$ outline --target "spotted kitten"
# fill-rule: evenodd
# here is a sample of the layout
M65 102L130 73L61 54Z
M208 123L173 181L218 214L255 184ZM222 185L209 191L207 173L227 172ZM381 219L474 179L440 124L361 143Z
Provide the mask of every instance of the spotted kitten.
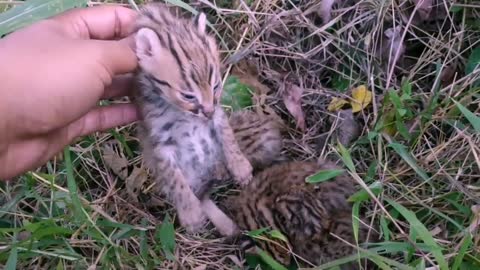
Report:
M212 185L221 180L233 179L237 184L246 185L251 180L253 167L269 163L268 158L279 154L280 148L274 149L268 146L278 146L280 136L276 125L273 121L244 113L238 113L231 117L237 125L237 133L233 132L228 118L219 104L222 88L219 55L215 40L206 33L206 17L201 12L192 20L174 14L175 11L162 4L150 4L143 7L137 22L136 51L139 61L139 71L137 75L138 87L136 99L139 105L143 119L139 126L139 137L142 145L144 159L153 172L158 186L174 205L177 211L180 222L190 233L198 232L206 222L207 216L222 235L230 235L236 230L236 226L208 197L208 191ZM242 126L255 126L260 132L253 137L254 142L244 144L243 149L237 144L235 136L242 137ZM263 153L262 158L258 159L258 155L253 153Z
M293 161L274 165L255 175L252 181L238 194L227 199L222 205L226 212L239 227L239 229L248 231L268 228L280 231L288 239L288 245L295 254L308 262L318 265L349 255L355 254L355 249L343 241L356 245L352 228L352 206L346 201L355 191L353 179L345 175L338 176L334 180L317 184L306 183L305 178L321 170L336 169L334 165L324 161L316 162L297 162ZM256 245L269 253L278 261L286 265L290 265L292 257L287 248L283 242L273 238L268 241L256 241ZM365 242L369 227L360 222L359 237L359 244ZM255 252L255 245L249 240L241 242L246 252ZM353 263L341 269L357 269ZM375 235L372 230L369 240L373 240Z

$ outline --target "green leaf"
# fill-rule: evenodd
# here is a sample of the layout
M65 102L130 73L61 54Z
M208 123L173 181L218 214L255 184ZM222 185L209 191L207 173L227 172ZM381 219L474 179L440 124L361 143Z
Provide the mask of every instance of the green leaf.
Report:
M471 74L477 67L480 63L480 45L473 50L468 59L467 63L465 67L465 71L466 75Z
M10 252L5 268L5 270L15 270L16 268L17 263L18 253L17 247L13 247Z
M382 229L382 233L383 231L385 241L390 241L390 235L392 234L389 228L388 223L389 223L385 217L385 216L382 215L380 218L380 225Z
M378 162L377 160L373 160L371 164L369 166L366 177L365 182L367 182L367 183L375 180L376 173L378 164Z
M133 158L134 156L134 155L132 151L126 142L125 137L117 132L117 131L113 129L112 128L111 133L115 139L119 141L125 149L126 153L129 158Z
M148 239L147 237L146 230L142 230L139 235L140 239L140 254L144 260L148 260L149 259L148 252L149 248L148 243ZM142 219L142 226L146 226L147 224L147 223L146 219Z
M247 107L252 106L253 102L252 101L252 95L253 91L246 85L241 83L237 77L233 76L229 76L226 81L224 87L221 99L222 104L231 107L233 111L237 111L243 109Z
M410 135L407 128L404 123L404 121L400 118L402 117L398 117L399 115L398 113L395 121L395 126L397 130L405 139L409 140L411 136ZM398 112L399 114L399 111L397 111Z
M431 249L431 252L439 265L441 270L448 269L447 261L446 263L445 257L442 253L442 249L438 245L431 234L423 224L419 221L414 213L407 209L403 206L392 200L386 198L385 200L401 214L410 224L410 228L417 233L419 238L423 240L425 244L429 245Z
M264 251L259 248L257 248L257 253L264 262L274 270L289 270L275 260L269 255Z
M411 154L407 152L406 148L404 145L397 143L390 143L388 146L395 150L405 161L408 165L412 167L417 174L421 176L423 180L427 181L430 179L429 178L425 171L418 166L415 160Z
M24 4L20 4L8 10L0 15L0 37L6 34L8 34L18 29L29 25L40 20L47 18L73 8L86 6L88 0L27 0Z
M472 243L472 236L470 233L466 233L468 234L464 237L463 242L458 253L455 257L454 264L453 262L452 270L458 270L462 262L468 248Z
M457 101L453 100L454 102L462 113L472 125L474 128L476 132L480 132L480 117L477 116Z
M399 96L398 95L395 91L389 91L389 96L392 103L402 117L406 112L406 110L402 108L404 107ZM399 111L402 110L402 112Z
M251 237L257 237L264 233L264 232L268 231L268 228L261 228L259 229L250 231L245 233L247 235Z
M478 67L480 63L480 45L473 50L468 59L467 63L465 67L465 71L466 75L468 75L472 73ZM476 81L472 83L472 86L476 87L477 86L480 84L480 79L477 79Z
M156 238L160 241L162 249L169 260L175 260L175 258L174 254L176 242L175 241L175 230L173 225L174 224L170 222L170 219L168 215L166 215L162 223L156 234Z
M338 143L338 151L340 152L341 158L344 163L351 172L355 172L355 167L350 154L348 150L339 142Z
M282 240L284 242L288 243L288 241L286 237L286 236L283 235L280 231L276 230L271 230L269 233L271 237Z
M361 189L349 197L348 200L350 202L362 202L367 200L370 198L369 194L365 189ZM372 193L376 196L382 191L383 187L381 182L377 181L376 181L373 183L368 187Z
M324 170L320 171L313 175L307 177L306 180L307 183L319 183L324 182L328 180L336 177L340 175L345 171L343 170L334 169L332 170Z
M350 80L339 74L332 77L332 87L337 90L343 93L347 91L350 85Z
M403 100L407 100L411 99L412 91L412 84L408 80L404 82L401 87L402 92L402 96L401 99Z
M453 5L451 6L449 11L453 13L457 13L463 10L463 7L461 6L457 6Z

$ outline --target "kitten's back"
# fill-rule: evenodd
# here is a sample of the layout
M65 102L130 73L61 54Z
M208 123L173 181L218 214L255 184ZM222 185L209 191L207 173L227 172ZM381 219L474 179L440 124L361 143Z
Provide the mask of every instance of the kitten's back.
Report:
M251 183L236 196L228 199L225 203L228 213L241 229L250 231L267 227L278 230L288 238L290 246L294 253L311 263L317 265L355 253L355 249L332 235L335 235L347 242L355 245L355 241L352 228L352 210L347 198L355 192L353 179L344 175L338 176L335 180L317 184L306 183L305 178L321 170L332 169L336 167L329 163L301 162L288 162L269 167L255 176ZM286 249L276 240L277 244L264 241L257 243L259 247L267 251L277 260L287 265L291 263L291 257ZM359 243L364 242L369 228L361 224L359 235Z
M265 114L261 114L250 110L242 110L233 113L230 117L229 123L235 135L235 138L242 152L250 162L255 169L260 169L270 165L280 159L283 146L283 137L282 139L283 124L281 120Z

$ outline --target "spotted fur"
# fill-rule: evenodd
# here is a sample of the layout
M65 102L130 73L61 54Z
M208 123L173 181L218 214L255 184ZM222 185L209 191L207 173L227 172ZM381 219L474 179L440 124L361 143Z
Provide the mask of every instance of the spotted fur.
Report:
M264 147L248 148L238 144L228 117L219 105L222 88L219 56L215 40L206 33L206 16L201 13L192 19L185 18L163 4L149 4L141 10L137 23L136 48L140 67L137 74L138 90L135 98L141 110L143 120L139 125L138 135L142 145L144 161L153 172L157 185L176 208L180 223L191 233L200 231L208 217L222 235L232 235L238 227L208 198L209 188L218 182L232 178L236 183L244 185L251 180L253 167L269 163L265 158L279 154L281 149L265 149L270 145L277 147L279 143L269 143L268 141L280 142L279 134L270 120L252 116L248 117L239 115L232 117L232 124L238 123L237 128L251 125L251 139L265 142ZM266 153L262 159L258 159L250 150ZM269 133L256 132L257 128L263 130L270 129ZM246 135L239 131L236 137Z
M243 248L249 252L254 252L258 247L269 253L278 261L286 265L291 264L293 256L289 250L300 257L296 260L301 263L303 259L315 265L319 265L355 253L355 249L337 238L334 235L355 246L355 242L352 227L352 206L346 201L355 191L353 179L345 175L338 176L334 180L317 184L306 183L305 178L314 174L320 170L333 169L337 167L321 160L320 162L288 162L274 165L255 175L253 180L238 194L227 199L222 205L226 212L242 230L249 231L267 228L280 231L287 239L289 243L270 237L270 241L247 241L243 238ZM359 243L364 243L369 227L361 224L359 235ZM357 265L351 264L343 269L356 269ZM373 231L369 240L374 239L375 232Z

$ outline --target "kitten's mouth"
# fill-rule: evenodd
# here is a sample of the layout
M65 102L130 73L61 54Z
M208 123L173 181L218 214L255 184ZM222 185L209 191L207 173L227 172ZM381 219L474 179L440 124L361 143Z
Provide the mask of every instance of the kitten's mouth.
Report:
M206 113L207 112L202 112L202 116L203 116L208 119L212 119L214 112L215 111L213 111Z

